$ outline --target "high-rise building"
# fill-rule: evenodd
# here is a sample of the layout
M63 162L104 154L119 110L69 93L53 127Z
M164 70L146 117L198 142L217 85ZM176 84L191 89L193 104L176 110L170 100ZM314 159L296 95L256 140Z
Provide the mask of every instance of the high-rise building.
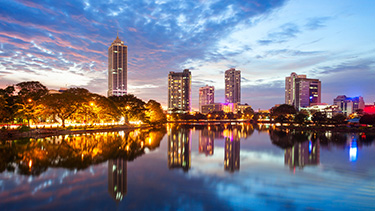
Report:
M307 107L321 103L321 84L320 80L316 79L312 79L306 78L306 75L298 75L293 72L290 77L286 77L285 84L285 103L294 106L299 110L300 108Z
M122 96L127 94L127 47L124 42L120 40L118 36L117 37L108 49L108 96Z
M170 112L176 109L183 112L189 112L191 108L191 72L187 69L186 69L182 72L170 72L168 78L168 111Z
M202 106L204 105L213 104L214 102L214 86L210 86L206 85L205 87L201 87L199 90L199 111L202 112Z
M353 113L360 109L364 109L365 107L365 103L363 99L364 98L360 96L351 98L344 95L339 95L333 100L333 104L338 106L341 111L342 111L344 115L348 116Z
M235 70L234 68L228 69L230 70L225 71L225 103L240 103L241 99L241 71L239 70Z
M119 158L117 159L109 160L108 163L108 191L114 200L118 202L122 200L123 198L127 193L127 161L124 159Z
M298 75L294 72L292 72L290 77L286 77L285 80L285 104L294 105L295 105L295 98L296 100L295 91L296 90L295 83L295 79L300 78L306 78L306 75Z

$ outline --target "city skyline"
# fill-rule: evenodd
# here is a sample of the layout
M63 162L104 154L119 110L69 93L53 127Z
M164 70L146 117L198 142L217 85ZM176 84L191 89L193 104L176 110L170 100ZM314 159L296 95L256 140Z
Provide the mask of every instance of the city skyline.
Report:
M148 3L140 1L127 3L100 3L87 0L48 3L43 1L39 4L31 1L2 1L0 9L0 87L24 81L39 81L51 89L75 86L83 87L105 96L107 91L108 69L107 49L116 36L116 31L129 48L128 57L128 92L145 100L154 99L166 106L168 94L168 72L189 69L192 73L192 108L198 111L199 97L199 88L207 84L214 86L218 102L224 102L224 71L230 68L241 69L241 102L250 104L254 109L271 107L284 102L284 79L293 71L322 81L322 103L332 104L332 100L339 95L354 96L362 96L367 104L374 102L374 48L373 27L370 27L375 16L372 12L375 7L375 1L322 1L306 2L294 0L288 1L256 1L250 2L234 1L230 3L207 1L196 3L161 1Z

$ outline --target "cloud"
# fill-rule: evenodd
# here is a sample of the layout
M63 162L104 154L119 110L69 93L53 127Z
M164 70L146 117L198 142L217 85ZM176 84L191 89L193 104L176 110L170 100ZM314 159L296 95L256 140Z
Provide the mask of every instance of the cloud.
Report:
M295 38L301 32L298 25L297 25L293 23L288 23L284 24L277 29L270 32L268 34L266 37L266 39L260 40L258 40L258 44L263 45L268 45L272 43L282 43L287 41L291 39L291 38Z
M305 27L309 30L316 30L327 26L325 24L329 19L330 21L331 17L314 17L316 18L312 18L308 19L307 24L306 22Z

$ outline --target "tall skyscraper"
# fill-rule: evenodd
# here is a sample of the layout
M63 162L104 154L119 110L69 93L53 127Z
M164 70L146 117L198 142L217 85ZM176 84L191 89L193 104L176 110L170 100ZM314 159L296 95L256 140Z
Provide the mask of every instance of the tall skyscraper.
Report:
M293 105L297 104L295 102L296 98L295 93L296 92L295 81L298 78L306 78L306 75L298 75L294 72L292 72L290 77L286 77L285 80L285 104Z
M214 102L214 88L215 87L206 85L205 87L201 87L199 90L199 111L202 112L202 106L204 105L213 104Z
M120 40L118 36L117 37L108 49L108 96L122 96L127 94L127 47L124 42Z
M191 108L191 72L187 69L186 69L182 72L170 72L168 78L168 111L172 111L174 109L178 109L183 112L189 112Z
M230 69L226 71L225 72L225 103L240 103L241 99L241 85L240 87L241 79L241 72L240 70L236 70L233 68Z
M312 106L312 105L321 103L321 83L319 79L312 79L306 78L306 75L298 75L293 72L290 77L286 77L285 84L285 103L294 106L299 110L300 108Z

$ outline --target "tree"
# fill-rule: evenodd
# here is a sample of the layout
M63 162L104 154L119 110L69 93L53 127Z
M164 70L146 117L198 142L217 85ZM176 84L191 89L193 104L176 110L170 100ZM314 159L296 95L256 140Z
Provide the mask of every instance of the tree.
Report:
M337 114L332 117L332 119L335 123L339 124L343 124L345 122L346 118L346 116L340 113L341 114Z
M312 121L317 124L322 124L322 123L327 121L326 115L325 114L320 112L315 112L317 113L314 113L312 117Z
M145 113L146 109L145 106L145 102L131 94L127 94L129 95L119 96L111 96L110 98L116 105L122 116L124 116L127 123L130 121L139 121L147 122L146 114Z
M280 115L283 115L296 114L296 110L294 106L286 104L283 104L277 107L272 108L271 111L271 116L276 117Z
M360 119L360 124L362 124L375 125L375 114L372 115L368 114L364 114Z
M308 115L307 116L304 112L300 112L296 114L295 117L294 121L299 124L303 124L307 121Z
M17 103L18 109L17 114L22 118L26 118L28 122L29 127L30 125L30 120L34 120L34 122L37 122L37 118L40 113L39 107L41 98L48 94L48 89L43 85L39 82L35 81L29 81L25 82L22 82L15 85L19 88Z
M42 101L43 106L46 114L55 115L62 120L62 127L65 127L65 121L78 111L82 106L82 104L87 103L86 96L89 96L88 91L84 89L78 88L72 88L60 94L50 94L45 96Z
M166 116L164 113L160 103L159 103L154 100L149 100L145 106L147 110L146 111L146 116L151 124L165 123L166 121Z
M4 89L0 89L0 122L4 122L8 123L12 121L15 117L17 110L18 110L17 107L16 103L18 96L13 95L14 91L15 91L14 86L9 86Z
M254 115L255 114L253 109L251 107L247 107L243 112L243 118L246 119L252 119Z

